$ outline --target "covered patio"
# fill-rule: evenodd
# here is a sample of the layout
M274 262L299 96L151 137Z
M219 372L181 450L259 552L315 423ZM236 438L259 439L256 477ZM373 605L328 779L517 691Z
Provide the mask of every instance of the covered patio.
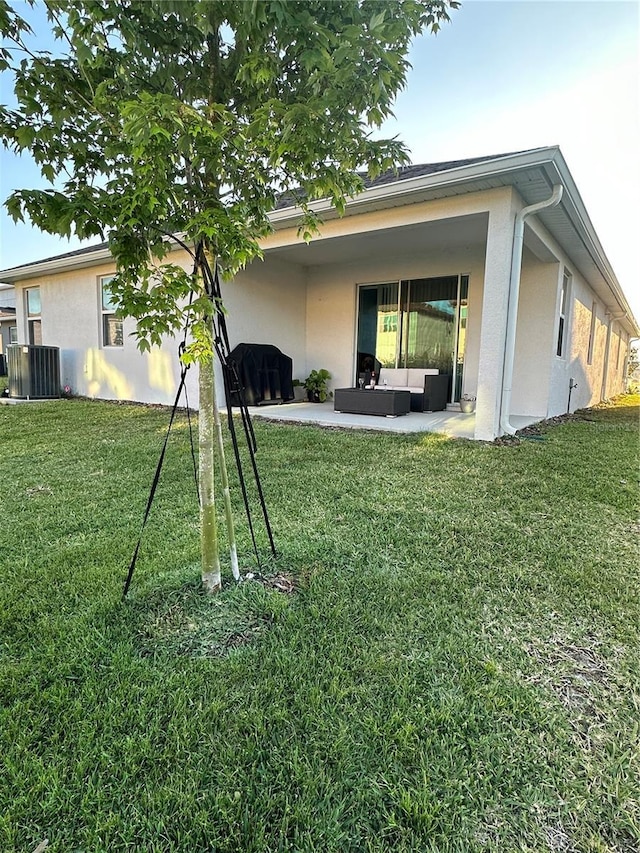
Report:
M414 412L398 417L386 417L338 412L334 411L332 400L324 403L290 403L279 405L253 407L249 409L252 418L277 422L287 422L293 424L306 424L332 428L382 431L402 434L421 433L438 433L451 438L474 439L475 421L475 414L465 414L455 411L447 411L427 413ZM518 428L523 428L535 422L534 418L513 418Z

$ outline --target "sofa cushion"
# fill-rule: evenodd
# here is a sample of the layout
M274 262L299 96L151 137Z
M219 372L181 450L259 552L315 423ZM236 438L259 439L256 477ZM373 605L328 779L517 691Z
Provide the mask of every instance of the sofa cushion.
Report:
M405 368L399 368L395 369L389 368L381 368L377 383L378 385L382 385L386 381L388 386L399 387L403 387L407 385L407 376L408 370Z
M408 377L407 378L407 384L411 386L419 386L420 390L424 390L424 379L425 375L438 375L438 369L420 368L411 368L407 370Z

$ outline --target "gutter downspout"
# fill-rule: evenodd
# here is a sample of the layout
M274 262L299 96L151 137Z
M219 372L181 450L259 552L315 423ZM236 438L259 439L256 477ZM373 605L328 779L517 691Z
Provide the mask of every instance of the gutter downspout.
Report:
M610 348L613 323L627 316L625 312L614 313L607 311L605 316L608 318L607 333L605 348L603 370L601 393L601 403L607 399L606 393L607 391L610 353Z
M552 194L547 200L525 207L516 214L511 268L509 283L509 289L506 336L505 344L501 407L500 414L500 428L503 434L514 435L517 431L511 424L509 419L515 350L517 317L524 236L524 224L527 217L543 209L555 206L560 202L564 189L562 184L555 184Z

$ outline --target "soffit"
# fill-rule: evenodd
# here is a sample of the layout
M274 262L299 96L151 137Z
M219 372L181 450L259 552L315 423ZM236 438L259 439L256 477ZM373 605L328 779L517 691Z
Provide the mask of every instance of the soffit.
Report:
M400 257L413 256L435 250L445 252L466 247L484 247L486 242L487 214L475 214L430 222L379 229L372 231L314 240L310 244L300 243L275 248L267 252L285 261L305 267L355 263L363 259L378 258L393 255Z

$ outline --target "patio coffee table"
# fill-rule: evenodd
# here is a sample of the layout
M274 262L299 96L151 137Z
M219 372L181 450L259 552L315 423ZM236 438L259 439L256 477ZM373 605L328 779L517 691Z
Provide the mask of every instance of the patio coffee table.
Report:
M356 414L366 414L395 417L409 413L410 409L411 395L409 391L374 389L344 388L335 390L334 411Z

